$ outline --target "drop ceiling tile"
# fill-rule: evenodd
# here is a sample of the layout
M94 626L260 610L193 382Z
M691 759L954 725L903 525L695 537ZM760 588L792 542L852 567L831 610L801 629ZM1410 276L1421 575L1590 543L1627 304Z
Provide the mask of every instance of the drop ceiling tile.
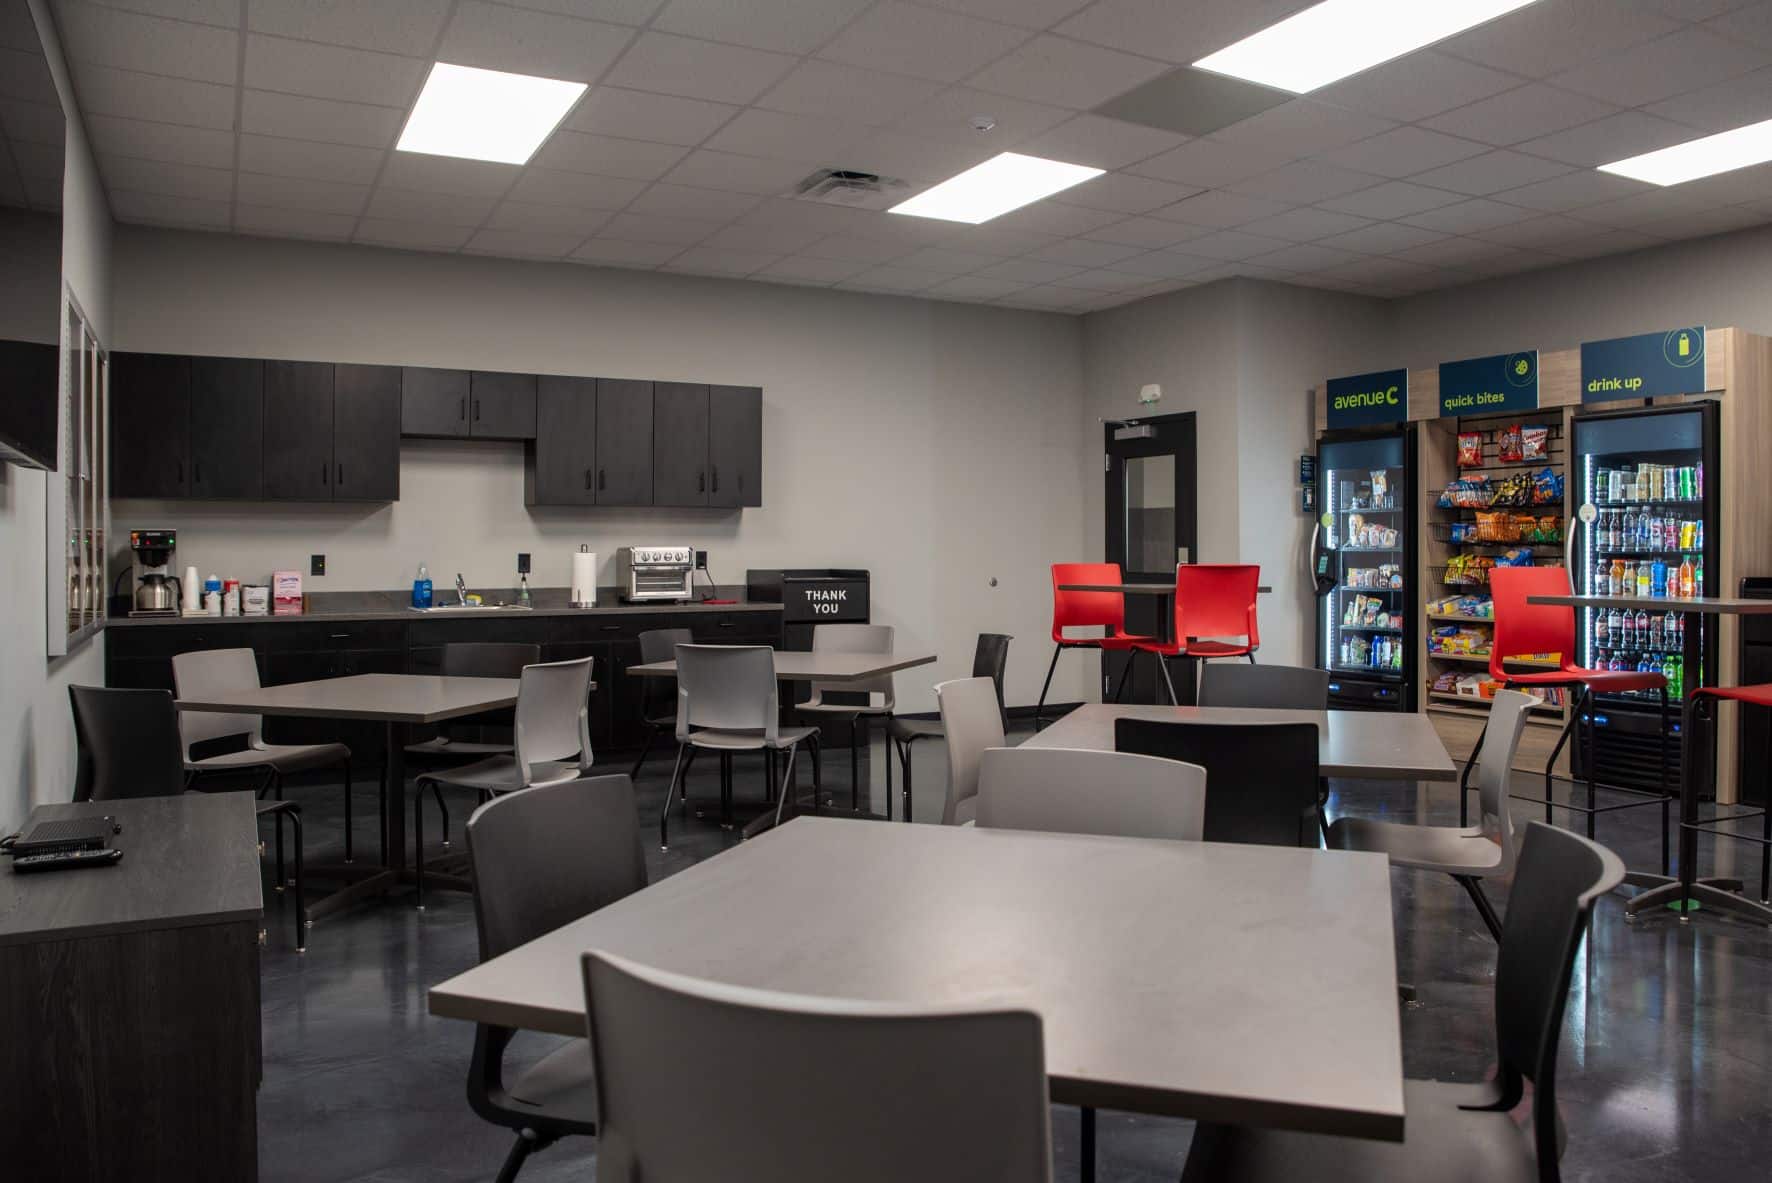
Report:
M381 178L384 184L417 191L436 192L475 197L498 197L504 195L519 175L520 166L414 153L396 152L391 155Z
M310 177L356 183L372 183L380 169L386 153L366 148L243 134L240 138L240 166L243 170L281 176Z
M1089 4L1092 0L927 0L932 6L974 17L1038 29L1046 28Z
M1401 121L1417 121L1519 86L1520 77L1429 50L1416 52L1311 92L1317 100Z
M731 105L604 86L590 90L566 119L564 126L577 131L671 144L690 146L698 144L732 117L740 109Z
M927 290L931 296L964 299L994 299L1027 288L1027 283L1018 280L962 275L944 281Z
M1005 260L980 269L976 273L984 278L1012 281L1023 284L1051 282L1084 270L1077 266L1047 262L1028 258Z
M641 180L652 180L660 177L687 155L684 147L557 130L532 157L532 162L545 167Z
M1313 243L1295 243L1255 257L1254 261L1262 265L1299 273L1305 273L1323 270L1352 262L1360 257L1357 253L1328 247Z
M460 0L443 38L437 58L451 63L589 83L596 80L635 38L634 30L625 26L485 3L478 0Z
M1663 244L1669 239L1654 234L1632 230L1610 229L1590 236L1564 240L1554 249L1558 255L1569 258L1586 258L1625 253Z
M1246 0L1190 5L1182 18L1172 0L1102 0L1055 27L1056 33L1177 63L1188 63L1274 23L1307 6L1305 0Z
M230 132L208 128L190 127L87 113L84 120L92 146L97 152L185 164L227 169L234 168L234 135ZM52 113L56 142L60 142L65 122L58 107L42 108ZM31 136L18 134L9 118L6 130L16 139L30 140Z
M796 63L794 57L737 46L718 44L649 31L640 36L602 80L606 84L720 102L744 104L754 100L778 80Z
M565 15L632 25L644 25L657 11L665 0L497 0L508 5Z
M1066 277L1065 284L1085 289L1104 292L1127 292L1150 285L1150 276L1108 269L1094 269Z
M1480 239L1454 236L1414 246L1395 252L1395 257L1429 266L1450 267L1464 267L1481 260L1498 260L1514 253L1516 249Z
M247 37L244 83L253 88L344 101L368 103L405 110L416 97L429 67L418 59L254 34Z
M1026 151L1019 142L1058 126L1072 114L1066 109L963 87L948 87L893 122L894 129L909 134L1002 150ZM976 116L986 116L994 125L990 131L981 133L971 123Z
M1541 78L1601 56L1678 30L1679 22L1639 4L1620 4L1605 0L1542 0L1442 42L1435 49L1464 59L1519 74Z
M1506 150L1498 150L1423 173L1413 178L1417 183L1474 196L1482 196L1542 180L1571 171L1570 166Z
M1581 170L1545 181L1504 191L1496 195L1499 200L1543 212L1565 212L1649 190L1653 187L1644 182L1593 170Z
M1229 228L1282 213L1291 207L1285 202L1219 190L1209 190L1176 202L1157 211L1154 216L1204 227Z
M154 137L153 129L167 127L133 120L112 120L113 124L134 125L130 127L112 127L111 145L98 144L99 135L92 130L98 118L88 116L86 123L97 148L153 159L170 159L176 162L229 166L230 162L213 160L211 150L217 136L231 147L232 136L206 129L169 127L161 145L143 144L136 129L150 129L147 134ZM52 147L65 145L68 123L59 105L0 98L0 130L15 143L48 145Z
M1399 218L1459 202L1462 198L1460 194L1403 181L1392 181L1325 201L1322 207L1336 212L1378 219Z
M394 108L249 89L244 92L241 113L242 131L260 134L378 148L391 147L403 123L402 112Z
M1689 28L1552 76L1551 81L1559 87L1623 106L1641 106L1661 100L1772 64L1772 49L1736 42L1698 28Z
M948 274L893 265L871 268L839 286L855 286L887 291L904 292L924 290L950 278Z
M789 192L814 170L802 162L770 160L701 149L689 154L662 179L672 183L763 195L772 195Z
M375 0L371 3L330 0L247 0L247 29L279 36L420 57L430 57L450 10L450 0ZM229 2L237 20L238 7Z
M1669 239L1690 238L1725 233L1765 224L1769 220L1764 213L1747 207L1737 206L1700 211L1670 219L1651 222L1639 228L1642 233ZM1633 231L1617 230L1612 234L1625 235Z
M1169 66L1163 62L1048 35L1034 38L970 77L969 84L979 89L1073 109L1088 109L1168 71Z
M106 7L173 19L233 28L239 24L240 12L237 0L88 0Z
M1497 146L1507 146L1617 113L1618 108L1590 97L1534 83L1458 108L1424 122L1427 128Z
M1548 214L1531 218L1521 222L1476 232L1472 237L1521 249L1542 249L1555 251L1559 242L1590 236L1598 231L1595 226L1562 215Z
M579 261L616 266L649 268L661 264L681 252L682 246L674 244L656 244L594 238L573 252L572 258Z
M582 242L584 236L526 229L488 229L478 230L463 247L464 252L510 257L524 257L558 259L568 254Z
M1391 121L1298 97L1213 133L1213 138L1224 142L1251 144L1294 157L1321 156L1332 150L1389 130L1395 126Z
M1041 201L1011 212L993 220L992 224L1013 230L1021 230L1064 237L1084 234L1121 220L1122 215L1116 212L1096 210L1063 205L1050 201Z
M629 212L691 218L720 222L727 221L755 207L761 200L759 196L730 191L657 183L633 200L627 207Z
M942 84L929 80L809 59L800 63L757 102L757 106L772 110L871 125L889 125L937 93Z
M1372 175L1341 168L1318 161L1302 160L1257 176L1230 183L1227 187L1237 193L1271 198L1291 204L1305 204L1322 201L1372 186L1379 179Z
M1095 293L1063 285L1048 284L1019 290L1014 295L1014 302L1021 305L1031 305L1037 308L1068 308L1087 300Z
M1323 209L1307 207L1292 210L1248 223L1241 228L1244 232L1295 242L1308 242L1359 229L1369 224L1368 219Z
M925 247L896 261L903 266L960 275L974 272L991 265L1005 261L1001 256L945 247Z
M71 0L62 0L55 9L65 53L71 59L124 69L229 85L236 81L239 35L234 30L165 19Z
M989 143L936 140L883 130L852 145L846 153L847 162L845 166L907 181L914 192L952 176L998 154L999 149Z
M837 261L876 264L889 262L907 255L913 248L903 244L847 235L837 234L822 238L801 252L812 257Z
M121 221L216 229L227 229L231 219L231 202L224 199L210 199L141 192L113 186L106 190L111 212Z
M384 184L375 188L365 212L367 217L445 225L474 227L484 222L497 202L494 196L473 196L396 188Z
M1203 227L1149 217L1134 217L1088 232L1086 236L1089 240L1155 249L1177 245L1194 238L1203 237L1211 231Z
M1610 226L1636 228L1661 219L1695 213L1706 207L1706 203L1691 190L1690 185L1657 187L1626 197L1580 208L1579 213L1580 220Z
M720 222L622 213L613 217L599 232L601 237L632 241L687 246L701 241L720 228Z
M1143 252L1144 248L1089 240L1084 238L1071 238L1052 243L1035 249L1026 255L1029 259L1089 268L1106 268L1117 262Z
M1247 259L1274 251L1288 245L1284 240L1235 230L1222 230L1206 236L1188 241L1185 245L1186 253L1223 261L1234 261Z
M802 256L794 256L780 259L755 273L754 278L813 284L833 284L853 277L868 269L870 263Z
M1619 160L1696 138L1700 133L1688 126L1636 111L1627 111L1515 146L1517 150L1574 165L1592 166Z
M1111 171L1058 194L1057 200L1067 204L1128 214L1141 214L1171 206L1197 192L1192 187Z
M595 210L614 210L623 207L646 188L646 182L554 170L530 166L524 170L510 191L509 198L526 202Z
M421 223L404 219L363 218L352 240L362 243L410 249L450 251L458 250L473 234L472 227Z
M253 173L241 173L237 178L236 198L243 207L249 205L292 211L355 216L361 212L369 195L369 186L310 178L279 177Z
M801 252L826 236L820 230L806 227L754 225L739 221L725 227L703 240L703 245L761 252L781 255Z
M506 230L519 230L576 236L577 241L597 232L613 215L608 211L506 199L493 210L486 223L487 228Z
M1188 254L1180 251L1158 250L1123 260L1116 264L1114 270L1159 279L1172 279L1197 274L1215 265L1215 260Z
M1356 230L1322 239L1320 244L1331 248L1370 254L1384 254L1431 242L1443 236L1440 232L1394 222L1381 222Z
M1734 41L1772 48L1772 4L1761 2L1743 4L1741 0L1716 0L1716 6L1723 10L1707 22L1706 27L1709 31ZM1685 0L1670 0L1689 12L1698 6Z
M1406 126L1323 154L1321 158L1333 165L1392 178L1401 178L1478 154L1486 150L1486 145L1413 126Z
M1433 269L1422 265L1392 258L1363 258L1322 271L1323 275L1358 282L1381 284L1392 281L1413 279L1430 273Z
M80 111L89 115L111 115L232 131L235 123L235 87L146 74L87 63L76 63L73 70Z
M865 129L860 125L752 108L741 113L706 141L706 147L713 150L767 158L841 167L845 149L866 135Z
M234 218L234 228L241 233L338 241L349 240L358 222L355 214L269 207L242 203L237 208Z
M23 50L0 46L0 98L54 105L59 102L57 89L44 57L34 50Z
M1728 130L1772 116L1772 68L1766 68L1677 96L1649 106L1646 112L1708 132Z
M1006 257L1019 256L1061 240L1062 236L1006 226L995 222L974 226L960 227L950 240L953 245L980 252Z
M1082 114L1016 148L1028 154L1106 169L1118 169L1181 145L1188 139L1182 134L1091 114Z
M1178 147L1130 166L1128 172L1205 188L1227 185L1275 170L1292 159L1289 155L1270 151L1251 145L1231 144L1216 140L1203 138L1187 142Z
M884 0L851 24L815 56L866 68L885 68L952 83L971 74L1028 39L1028 31L892 0Z
M801 55L811 52L837 32L868 5L869 0L719 0L714 4L704 0L670 0L653 20L652 27L669 33Z
M98 158L99 168L108 189L119 189L145 194L227 201L232 199L233 173L227 170L101 154Z

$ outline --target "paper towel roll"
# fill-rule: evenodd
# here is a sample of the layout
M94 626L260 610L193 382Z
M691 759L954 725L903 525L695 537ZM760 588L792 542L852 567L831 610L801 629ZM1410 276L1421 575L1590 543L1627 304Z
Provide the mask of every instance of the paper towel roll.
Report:
M582 546L572 557L570 602L572 607L594 607L596 603L597 571L597 554Z

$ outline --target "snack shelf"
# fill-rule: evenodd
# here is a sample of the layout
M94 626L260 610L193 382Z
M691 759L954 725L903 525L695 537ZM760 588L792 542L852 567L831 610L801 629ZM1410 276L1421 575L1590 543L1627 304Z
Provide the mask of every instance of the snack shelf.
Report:
M1596 500L1592 503L1599 509L1628 509L1646 506L1681 506L1703 508L1704 498L1686 498L1680 499L1650 498L1639 500Z
M1343 546L1335 549L1333 553L1341 554L1354 553L1366 554L1371 553L1394 554L1402 552L1404 548L1400 545L1391 547L1357 546Z
M1462 714L1477 718L1486 718L1489 712L1490 700L1430 689L1426 692L1430 703L1427 710L1450 714ZM1563 709L1560 705L1539 702L1529 708L1533 714L1562 715Z
M1438 660L1480 665L1487 667L1490 659L1488 654L1481 655L1438 652L1430 649L1427 654L1430 660ZM1559 662L1525 658L1504 658L1504 664L1517 665L1536 668L1555 669L1559 668Z
M1486 617L1466 615L1453 613L1430 613L1424 613L1427 619L1459 623L1494 624L1494 617Z
M1345 632L1357 632L1380 633L1401 634L1405 630L1400 626L1395 626L1348 624L1343 624L1339 627Z

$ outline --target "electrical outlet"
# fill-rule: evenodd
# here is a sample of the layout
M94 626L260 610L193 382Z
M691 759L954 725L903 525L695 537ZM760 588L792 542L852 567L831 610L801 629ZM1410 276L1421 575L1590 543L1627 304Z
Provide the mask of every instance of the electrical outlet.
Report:
M517 569L519 574L527 574L531 573L531 555L527 552L519 552L517 555Z
M310 558L310 576L323 577L326 573L326 559L324 554L312 554Z

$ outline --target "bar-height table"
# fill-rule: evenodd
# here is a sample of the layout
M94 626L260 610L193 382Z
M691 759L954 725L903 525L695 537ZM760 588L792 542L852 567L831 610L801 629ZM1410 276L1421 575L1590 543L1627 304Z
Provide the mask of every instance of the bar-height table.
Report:
M1772 910L1736 894L1743 884L1734 878L1700 879L1696 874L1699 794L1702 788L1698 775L1693 695L1686 693L1682 707L1682 742L1685 747L1681 765L1678 877L1670 878L1631 871L1629 881L1634 884L1657 884L1627 901L1627 916L1662 905L1671 906L1686 923L1696 902L1763 923L1772 923ZM1623 608L1697 613L1713 619L1725 615L1772 615L1772 600L1725 597L1667 598L1569 594L1528 597L1527 603L1597 609ZM1682 673L1694 680L1685 687L1688 691L1706 686L1702 633L1694 628L1683 631ZM1707 745L1715 738L1706 732Z
M587 1031L580 956L595 948L668 970L731 984L843 999L1029 1007L1041 1016L1052 1100L1067 1104L1401 1141L1404 1117L1390 875L1382 855L1242 845L1033 833L802 817L431 988L428 1005L434 1015L578 1037Z
M310 919L319 919L364 898L413 881L405 846L404 730L408 725L436 723L512 706L517 700L518 681L513 679L377 673L256 688L201 698L178 698L180 710L377 721L385 724L386 740L382 826L383 864L354 863L329 867L307 866L307 873L344 877L349 884L307 908ZM471 882L464 877L427 871L427 879L462 890L471 890Z

